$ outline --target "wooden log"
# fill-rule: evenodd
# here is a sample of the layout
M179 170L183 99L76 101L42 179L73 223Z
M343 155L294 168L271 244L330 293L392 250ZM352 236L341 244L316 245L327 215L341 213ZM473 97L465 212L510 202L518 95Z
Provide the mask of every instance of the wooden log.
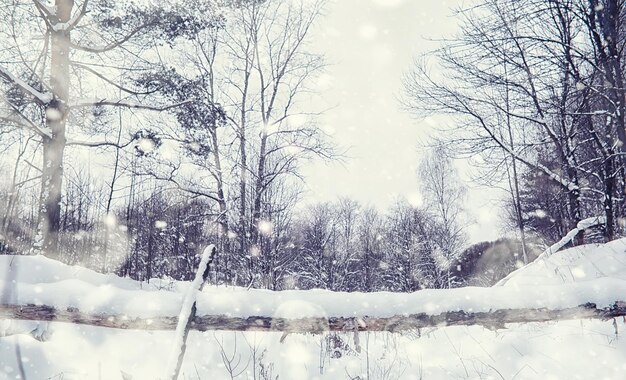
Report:
M448 311L437 315L428 315L424 313L407 315L398 315L390 317L339 317L288 319L265 316L236 317L221 315L213 315L195 316L189 325L191 329L199 331L274 331L292 333L320 333L326 331L378 331L399 332L427 327L460 326L478 325L493 329L505 328L507 324L516 323L542 322L581 319L598 319L605 320L626 315L626 302L619 301L607 308L597 308L595 304L589 303L565 309L555 310L545 308L505 309L483 312ZM121 329L150 330L175 330L177 325L177 317L163 316L151 318L134 318L123 315L89 314L72 308L58 309L43 305L0 305L0 319L34 320L62 322Z

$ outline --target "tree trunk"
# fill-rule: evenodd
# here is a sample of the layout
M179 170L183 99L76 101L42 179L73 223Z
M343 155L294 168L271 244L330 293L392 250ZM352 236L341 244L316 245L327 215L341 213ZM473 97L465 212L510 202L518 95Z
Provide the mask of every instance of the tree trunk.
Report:
M43 136L43 152L42 181L40 199L40 209L38 235L35 244L35 250L51 257L59 257L58 237L60 228L60 208L62 192L63 168L63 156L66 143L65 132L68 112L70 72L69 71L70 32L60 28L51 32L51 56L50 85L54 98L46 107L46 125L50 136ZM67 23L70 19L73 6L73 0L56 0L55 2L59 23Z
M605 175L604 204L606 221L605 228L605 238L609 241L613 240L614 236L614 211L613 198L615 187L614 158L611 157L605 161Z
M111 212L111 206L115 189L115 184L118 177L120 154L119 146L121 141L122 127L123 126L122 119L122 113L121 108L118 111L118 121L119 125L115 151L114 169L109 189L105 212L105 232L102 265L102 272L107 274L107 267L106 265L109 247L109 240L111 239L112 221L109 219L115 216ZM121 89L120 94L121 96Z
M261 210L265 173L265 169L267 156L266 152L267 148L267 135L266 131L262 131L261 142L259 154L259 160L256 175L254 194L252 226L250 226L251 234L254 245L260 245L260 232L258 227L261 217Z

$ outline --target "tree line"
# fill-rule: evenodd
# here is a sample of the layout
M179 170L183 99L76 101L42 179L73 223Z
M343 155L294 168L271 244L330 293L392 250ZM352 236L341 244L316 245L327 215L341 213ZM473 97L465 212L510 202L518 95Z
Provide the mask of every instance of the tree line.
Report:
M69 264L76 264L144 281L156 277L164 287L172 280L190 280L200 259L196 253L209 243L216 243L220 248L209 275L211 283L280 290L321 288L336 291L391 291L410 292L425 288L445 288L469 285L488 286L495 282L523 263L521 244L512 238L468 246L463 212L465 190L447 153L440 148L431 152L421 165L417 174L422 184L420 200L400 198L385 212L348 198L296 207L279 207L269 204L275 211L266 213L258 227L260 238L250 251L240 251L240 238L232 229L223 234L219 206L203 197L190 197L188 193L157 180L136 175L129 185L131 198L124 198L125 204L113 208L106 214L106 181L86 170L66 174L67 185L62 204L60 242L62 250L57 258ZM27 250L32 241L30 226L36 226L36 202L19 209L6 230L12 242L0 248L5 253L19 253ZM537 241L532 249L535 257L541 244ZM36 198L36 192L32 189L30 198ZM237 214L228 213L227 217L236 218ZM249 234L247 244L251 244L252 238Z

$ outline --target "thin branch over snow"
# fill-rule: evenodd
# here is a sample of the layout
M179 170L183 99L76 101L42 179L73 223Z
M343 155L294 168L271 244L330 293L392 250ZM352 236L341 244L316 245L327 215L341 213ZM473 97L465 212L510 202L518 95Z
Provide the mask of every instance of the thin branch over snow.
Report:
M601 216L584 219L578 222L577 226L556 243L552 245L539 255L535 261L511 273L493 286L502 286L508 282L512 278L517 276L524 271L540 262L544 261L554 253L558 251L570 242L574 240L579 233L592 227L604 225L606 224L606 217Z
M194 279L190 285L184 299L178 319L174 343L167 368L167 377L173 380L177 379L179 374L186 347L186 341L190 328L190 324L195 317L196 311L196 300L197 292L200 291L208 275L209 264L211 263L216 253L216 246L210 245L204 249L199 266Z
M23 91L32 96L42 105L47 104L53 100L53 94L50 92L41 92L35 89L31 86L11 73L7 69L0 65L0 77L1 77L10 84L16 85Z

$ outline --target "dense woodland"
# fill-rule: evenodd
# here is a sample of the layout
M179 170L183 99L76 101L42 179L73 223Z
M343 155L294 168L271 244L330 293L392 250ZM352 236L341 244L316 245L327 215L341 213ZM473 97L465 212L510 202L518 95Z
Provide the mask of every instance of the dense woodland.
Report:
M457 11L461 29L457 36L441 42L441 48L417 60L405 76L404 109L421 117L450 117L423 156L417 173L420 201L399 198L393 207L383 211L347 198L320 204L303 203L301 166L307 161L341 159L342 150L316 121L322 110L310 108L311 98L319 95L314 84L326 66L322 52L311 51L311 32L327 5L324 0L251 0L158 4L102 0L13 1L0 9L0 150L0 250L4 253L42 254L55 259L141 280L155 278L190 279L197 265L199 249L214 242L220 251L211 273L212 282L271 289L320 288L342 291L409 290L491 284L534 257L589 216L605 216L607 225L594 236L579 235L577 243L623 236L625 181L623 145L626 141L624 79L625 3L619 0L479 0L475 6ZM472 221L465 212L466 194L453 160L469 157L481 170L480 182L505 187L508 196L493 210L504 218L501 240L470 245L465 229Z

